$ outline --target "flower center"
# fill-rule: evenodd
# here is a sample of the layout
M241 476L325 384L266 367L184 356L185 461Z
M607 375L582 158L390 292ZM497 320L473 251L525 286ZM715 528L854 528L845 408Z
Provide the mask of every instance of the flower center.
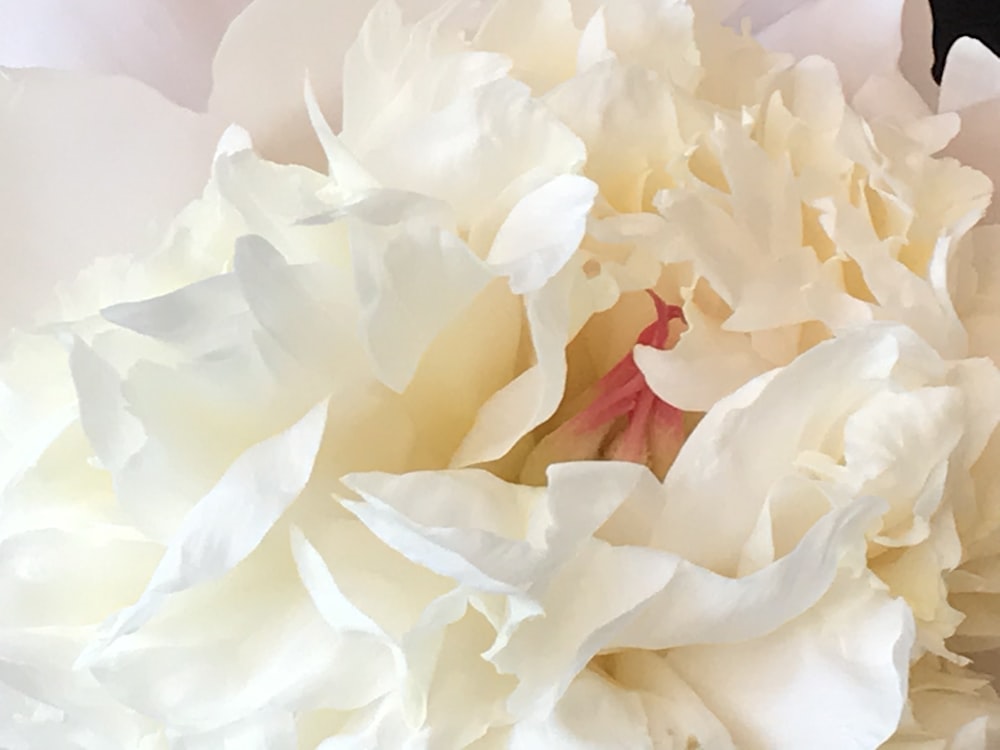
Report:
M684 416L682 411L662 400L651 390L636 363L631 350L585 394L584 407L541 440L526 460L521 479L525 483L544 484L544 468L553 463L574 460L606 459L627 461L646 464L661 480L675 458L684 438ZM636 343L666 349L671 346L670 321L685 320L680 306L667 304L651 290L646 290L655 305L656 317L637 337Z

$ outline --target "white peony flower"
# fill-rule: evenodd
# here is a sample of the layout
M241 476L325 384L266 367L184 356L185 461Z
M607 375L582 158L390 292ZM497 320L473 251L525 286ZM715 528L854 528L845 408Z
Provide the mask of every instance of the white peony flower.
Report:
M922 22L913 2L872 10L867 4L726 2L518 0L438 6L414 24L389 0L376 3L338 67L337 36L354 27L331 0L256 1L230 25L215 56L213 89L202 115L181 111L132 81L13 69L0 78L0 158L22 164L8 239L17 275L43 256L60 260L9 300L10 316L27 321L27 299L101 255L39 316L39 324L9 335L0 380L0 748L544 748L990 748L1000 740L1000 700L969 660L997 648L1000 382L989 177L941 152L972 147L976 113L992 94L967 82L978 47L956 49L937 105L920 73L921 54L899 30ZM114 210L96 187L112 153L128 165ZM66 96L101 108L75 132L61 125ZM843 39L864 12L877 22L857 55L845 59ZM76 261L44 253L71 243ZM767 49L738 27L748 17Z

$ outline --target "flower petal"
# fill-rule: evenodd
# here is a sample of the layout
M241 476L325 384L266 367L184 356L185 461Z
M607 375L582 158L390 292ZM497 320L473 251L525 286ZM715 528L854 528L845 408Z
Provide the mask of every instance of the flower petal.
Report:
M978 40L970 37L961 37L950 48L942 77L939 105L939 111L946 112L957 111L1000 98L1000 58L989 48Z
M322 166L322 151L311 126L302 91L308 74L322 109L337 127L341 121L341 99L344 55L376 0L353 0L349 2L330 2L326 0L255 0L228 28L219 46L212 69L213 83L208 110L229 121L238 122L250 132L256 145L266 157L277 161ZM402 3L410 15L420 16L439 6L441 0L406 0Z
M390 227L378 227L358 223L351 226L351 249L356 289L361 306L361 325L365 343L373 362L377 377L395 391L402 392L413 378L423 354L442 330L463 311L493 278L491 271L459 237L426 221L415 219Z
M818 606L765 638L729 645L694 646L670 651L668 661L732 732L738 747L748 750L798 750L807 746L819 750L860 750L877 747L894 733L906 702L909 653L913 638L912 616L903 600L894 600L873 586L868 575L840 580Z
M598 191L597 185L585 177L574 175L560 175L529 193L515 205L497 233L486 261L498 272L509 276L511 289L516 295L538 290L561 269L578 248L586 228L587 217Z
M96 0L83 4L61 0L38 0L29 4L13 0L0 0L0 65L15 67L43 67L127 76L146 83L185 107L202 110L208 98L212 58L225 29L251 0L200 0L196 2L157 2L153 0Z
M788 0L782 3L775 3L768 0L749 0L730 15L730 22L735 23L741 18L750 18L754 35L762 44L772 50L794 54L799 59L812 55L821 55L835 62L848 97L859 89L870 76L888 73L896 68L902 49L902 16L904 0L887 0L875 3L864 0Z
M190 512L168 548L139 601L116 616L108 625L105 634L83 659L88 660L121 636L133 632L152 616L167 596L220 576L235 566L253 550L284 511L299 495L311 475L326 422L328 403L322 402L286 431L252 447L238 458L216 485Z
M154 246L180 208L199 193L208 174L215 142L222 130L220 121L181 109L139 83L121 78L97 78L45 70L0 70L0 160L5 166L0 182L5 201L0 237L5 269L3 291L0 295L0 333L10 325L30 322L39 307L52 305L54 285L72 278L96 257L135 253Z
M574 680L553 712L537 720L519 722L512 730L506 747L510 750L535 750L539 748L559 748L563 750L615 750L622 747L631 750L655 750L646 727L646 716L639 696L614 687L610 682L590 671L585 671Z
M996 135L996 124L1000 119L1000 58L977 40L962 38L953 45L947 59L942 80L940 106L941 111L958 111L962 124L960 132L944 153L976 168L985 173L993 182L994 188L1000 184L1000 152L993 146ZM995 223L1000 217L1000 202L995 197L986 215L986 222Z
M936 109L939 89L932 75L934 53L932 39L933 20L930 3L925 0L905 0L902 19L903 48L899 63L900 69L905 78L919 93L924 100L932 109Z

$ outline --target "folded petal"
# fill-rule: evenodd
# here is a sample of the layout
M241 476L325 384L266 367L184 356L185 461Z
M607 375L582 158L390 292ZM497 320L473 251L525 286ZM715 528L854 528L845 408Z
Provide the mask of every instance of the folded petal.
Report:
M116 616L108 625L106 632L85 661L98 654L118 638L134 631L151 618L167 596L221 576L252 552L289 505L298 497L311 475L326 421L328 403L322 402L287 430L251 448L238 458L216 485L189 513L164 555L139 601Z

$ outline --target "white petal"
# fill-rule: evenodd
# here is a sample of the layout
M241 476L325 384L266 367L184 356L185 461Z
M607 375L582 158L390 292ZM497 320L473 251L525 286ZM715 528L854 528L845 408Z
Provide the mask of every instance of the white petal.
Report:
M515 205L497 233L487 261L496 271L509 276L511 289L516 295L538 290L560 270L577 249L585 232L587 217L598 191L597 185L584 177L573 175L560 175L529 193Z
M962 435L964 413L961 393L954 387L919 388L906 393L878 393L848 417L844 426L844 464L848 471L854 473L863 492L887 498L891 506L878 541L884 544L917 543L927 532L926 523L942 501L944 492L944 476L948 462Z
M469 305L480 291L492 280L493 274L458 236L419 219L386 230L356 223L351 229L351 248L356 288L361 310L361 323L366 345L380 380L397 392L403 391L410 382L425 351L439 333Z
M470 49L451 29L441 29L442 16L449 10L444 8L413 25L404 22L402 12L394 0L383 0L375 5L345 57L343 74L344 96L343 136L348 144L363 154L380 145L387 145L392 138L429 115L475 94L477 90L504 77L511 63L502 55Z
M418 567L378 539L356 518L332 518L326 516L308 534L308 543L320 556L319 560L299 544L295 554L300 576L321 614L334 629L343 632L382 635L389 642L401 644L426 616L430 604L447 596L454 588L454 582Z
M885 387L895 367L913 368L914 376L926 380L944 377L944 365L936 353L910 330L886 325L868 325L840 338L816 346L784 368L751 382L714 406L688 438L664 482L670 499L658 528L660 544L703 566L724 573L735 571L739 549L748 537L774 481L789 472L801 450L820 447L838 422L867 398ZM761 442L759 428L765 424L769 439ZM744 500L735 506L728 499L738 496Z
M656 740L673 742L683 739L700 742L702 746L726 750L737 750L729 731L698 695L670 666L669 652L657 652L628 650L612 657L613 672L621 684L637 692L643 701L650 735Z
M140 446L144 435L141 425L127 411L119 376L112 366L100 357L81 340L77 339L74 343L70 355L70 365L80 405L80 422L103 467L111 471L118 471Z
M970 37L963 37L955 41L949 50L942 78L939 105L939 112L955 112L986 102L1000 98L1000 57L980 41Z
M14 332L5 348L9 361L0 363L0 488L7 489L18 480L78 417L76 395L68 365L68 352L59 342L48 337L33 336ZM36 376L40 370L49 374L45 379Z
M634 63L657 72L682 90L693 91L702 76L699 53L694 40L694 12L690 4L678 2L661 2L657 0L622 0L602 5L609 48L625 63Z
M378 187L378 183L364 168L334 132L320 106L311 83L307 79L305 89L305 100L310 123L319 141L327 162L327 172L338 186L356 189L370 189Z
M993 225L980 226L973 229L962 241L955 262L959 270L956 296L956 306L969 335L969 354L975 356L989 356L996 362L1000 362L1000 328L996 324L1000 311L1000 260L995 250L1000 242L1000 227Z
M876 589L867 576L839 581L819 606L765 638L732 645L695 646L670 651L668 661L730 729L738 747L750 750L798 750L807 747L823 750L865 750L879 746L895 732L906 701L908 664L913 635L912 616L903 601L890 599L885 593Z
M366 498L366 504L351 503L348 508L388 544L418 564L479 590L518 594L544 585L547 578L589 536L605 523L648 473L643 467L627 464L578 462L551 467L549 491L509 484L478 470L418 472L401 476L373 473L350 475L343 482ZM579 507L578 496L582 491L594 496L584 509Z
M193 509L172 541L140 600L110 621L103 636L88 655L94 656L120 636L133 632L152 616L167 596L220 576L249 555L284 511L299 495L311 475L326 422L328 403L322 402L286 431L251 448L238 458L216 485Z
M544 616L528 619L518 625L508 639L488 654L488 658L502 672L517 675L518 685L508 699L508 709L516 716L544 716L560 699L573 679L597 653L614 641L616 635L639 615L650 601L670 583L681 562L677 557L642 547L614 547L598 540L590 540L568 563L561 567L541 601Z
M69 629L59 633L48 627L22 631L8 630L0 641L0 741L6 741L12 733L18 744L10 744L11 750L33 750L37 747L67 747L73 750L91 750L95 748L150 747L141 743L144 735L159 735L153 722L115 700L88 674L72 669L73 654L78 651L79 633Z
M69 280L96 257L140 252L154 247L180 208L198 195L208 175L216 138L223 131L219 121L180 109L143 85L121 78L88 78L80 75L39 70L0 72L0 161L6 165L3 173L5 204L0 243L5 272L0 304L0 331L31 320L40 307L53 307L53 286Z
M210 88L212 59L225 28L251 0L204 0L198 3L112 0L96 0L83 4L58 0L40 0L27 4L12 0L0 0L0 66L23 67L46 67L131 77L152 86L181 105L195 109L204 108Z
M371 376L364 362L364 350L357 340L358 315L349 275L330 264L318 263L290 265L266 239L255 235L246 235L237 240L233 264L235 276L241 286L246 305L262 328L270 334L279 346L323 383L317 383L317 392L330 389L344 391L361 382L367 382Z
M719 12L725 14L725 19L728 24L738 27L746 19L750 22L752 31L755 35L763 31L786 15L796 11L799 6L811 4L812 0L718 0L717 4Z
M473 227L480 223L499 224L519 198L554 176L579 170L584 161L584 147L577 137L531 96L525 84L502 78L410 122L400 117L399 128L383 135L384 140L366 147L361 136L344 133L344 139L365 166L382 184L435 197L451 205L460 227Z
M210 111L228 121L238 122L250 132L257 147L270 159L319 167L323 161L322 151L310 123L302 91L307 75L311 81L322 109L336 128L341 120L341 98L344 55L376 1L329 2L325 0L255 0L229 27L219 46L212 69L213 85L208 107ZM406 11L420 17L440 4L440 0L405 0Z
M139 632L124 636L107 648L89 670L118 701L185 733L206 733L252 719L263 711L300 710L321 705L336 706L345 694L354 699L346 705L349 709L372 698L368 685L350 682L356 669L352 658L367 668L373 653L337 639L299 586L267 585L287 564L287 537L275 535L271 549L205 591L180 594L166 604L162 616ZM339 664L346 669L342 682L329 679ZM374 695L381 692L375 684Z
M536 363L495 394L480 408L474 424L452 458L452 467L466 466L501 458L527 433L550 417L555 411L563 395L567 369L565 349L571 337L573 305L579 292L582 274L579 267L571 264L566 266L542 288L525 296L525 303Z
M672 350L662 350L646 346L637 346L634 351L635 360L652 390L663 400L683 410L692 411L706 411L721 398L774 366L754 351L751 341L745 335L723 330L717 321L713 320L692 305L686 305L684 310L689 328Z
M834 583L839 570L847 566L857 566L865 551L865 533L885 509L885 502L868 500L828 513L812 527L790 553L753 574L738 578L728 578L683 561L668 585L645 605L640 615L622 629L605 645L610 648L627 647L655 650L701 643L737 643L766 635L811 608Z
M519 623L510 638L487 655L501 670L518 676L519 684L507 703L515 716L545 711L560 697L567 684L598 652L633 648L660 650L704 643L744 643L771 632L807 611L832 585L840 568L857 565L865 550L864 531L883 508L880 503L863 503L822 519L792 554L752 576L736 579L721 577L660 550L637 547L610 547L592 541L561 569L539 601L546 616Z
M101 313L104 318L115 325L177 346L193 357L202 356L220 348L227 337L220 336L220 328L239 330L245 327L250 318L246 301L239 293L238 280L231 274L224 274L199 281L157 297L135 302L122 302L103 309ZM218 321L217 325L206 325L207 320Z
M572 76L580 34L574 25L572 3L568 0L502 0L493 4L493 8L476 35L474 45L480 48L502 52L513 60L512 76L529 84L535 92L542 92L559 82Z
M513 678L499 675L493 666L481 656L494 640L495 631L480 613L469 608L462 619L450 625L445 632L440 657L435 665L433 678L427 686L428 701L426 715L420 734L428 739L428 746L467 748L472 741L478 739L492 726L507 721L503 700L513 685Z
M5 602L5 610L0 616L0 627L13 629L50 626L57 623L66 633L76 627L97 624L109 612L127 605L129 598L141 593L147 576L155 567L160 550L157 544L140 539L135 533L113 527L103 528L95 526L80 534L56 529L38 529L13 535L0 542L0 594Z
M511 750L535 750L539 748L558 748L568 750L616 750L623 747L632 750L655 750L647 729L645 713L639 696L617 687L587 669L575 679L554 711L538 720L518 722L511 732L507 747Z
M221 747L239 747L248 750L297 750L298 746L294 718L291 713L283 711L264 711L259 714L215 730L198 734L187 734L171 737L171 750L216 750Z
M352 603L342 592L337 585L319 552L313 547L300 529L293 527L291 540L293 553L299 574L310 595L324 619L339 630L366 634L380 637L384 635L383 630L369 617Z

